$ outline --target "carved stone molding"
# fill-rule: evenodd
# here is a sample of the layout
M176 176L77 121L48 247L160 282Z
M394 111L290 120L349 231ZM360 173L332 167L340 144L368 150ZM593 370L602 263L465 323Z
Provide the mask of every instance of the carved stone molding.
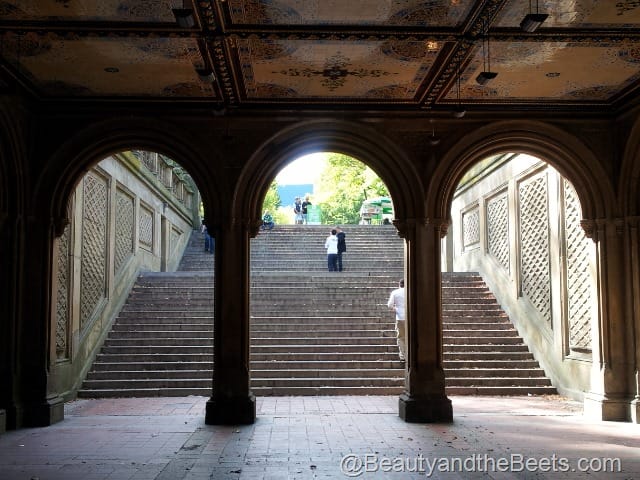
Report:
M447 234L449 226L449 221L441 218L413 218L411 219L394 219L393 223L396 227L398 231L398 235L406 240L411 240L415 239L415 231L418 226L433 228L438 233L440 238L444 238Z
M64 232L66 227L68 226L70 222L68 217L54 217L52 220L53 227L55 236L58 237L62 236Z

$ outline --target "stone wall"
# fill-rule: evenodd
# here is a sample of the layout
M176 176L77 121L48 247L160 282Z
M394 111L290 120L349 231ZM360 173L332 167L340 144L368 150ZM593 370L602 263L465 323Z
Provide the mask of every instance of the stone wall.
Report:
M192 230L198 227L199 197L192 180L170 160L151 152L124 152L102 161L89 171L79 183L70 201L70 222L54 244L53 319L51 388L67 399L72 398L93 361L115 317L126 300L131 287L140 271L173 271L177 268Z
M580 202L571 183L550 166L531 156L510 154L493 157L473 168L462 181L452 204L452 225L444 245L448 258L442 263L456 271L480 271L535 356L560 392L579 399L590 389L590 376L592 357L592 323L597 317L595 269L595 244L586 237L580 223L582 218Z

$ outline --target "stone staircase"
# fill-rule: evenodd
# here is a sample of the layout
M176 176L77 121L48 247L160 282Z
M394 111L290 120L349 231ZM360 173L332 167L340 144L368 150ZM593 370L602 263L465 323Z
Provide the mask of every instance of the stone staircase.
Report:
M347 234L347 252L344 256L345 272L327 272L324 242L329 226L277 226L273 231L262 231L252 242L251 329L251 387L256 395L399 394L404 386L404 364L398 359L393 316L386 306L387 297L403 274L402 243L393 226L349 226L344 229ZM213 357L213 255L204 252L204 242L200 233L194 232L177 273L142 273L78 394L84 397L210 395ZM555 392L491 293L478 274L443 274L445 367L448 394L534 394Z
M557 393L505 313L478 273L443 273L442 278L443 316L443 351L447 393L457 395L520 395Z

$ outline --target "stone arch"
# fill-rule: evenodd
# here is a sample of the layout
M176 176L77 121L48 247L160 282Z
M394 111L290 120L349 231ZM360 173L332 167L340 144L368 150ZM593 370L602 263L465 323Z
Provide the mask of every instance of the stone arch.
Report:
M314 120L293 125L281 131L264 142L253 155L242 172L234 195L233 202L235 212L246 212L240 217L247 217L252 224L258 224L261 216L261 203L273 178L288 163L298 157L310 153L321 151L332 151L354 157L371 167L387 186L394 203L395 215L397 219L414 218L422 214L422 202L418 200L422 195L423 189L417 172L404 152L382 133L367 125L349 121Z
M556 127L545 123L533 121L510 121L508 122L497 122L481 128L464 137L451 149L446 153L430 181L427 197L427 213L437 218L448 218L455 189L465 172L475 163L489 156L506 152L525 153L538 157L551 164L564 176L571 181L580 199L584 219L606 218L614 214L613 208L615 195L607 175L593 152L574 136Z
M93 124L68 139L50 158L37 181L35 192L35 201L31 206L32 210L44 205L50 207L50 214L63 224L56 227L58 235L67 219L68 200L77 184L88 169L99 161L115 153L135 148L145 149L163 154L176 161L188 171L196 183L201 194L205 205L219 206L221 199L221 191L219 183L211 171L206 168L207 158L216 153L199 151L194 145L198 145L198 139L194 139L190 133L176 125L142 118L114 119ZM212 217L218 215L217 208L209 209L208 215Z
M24 180L24 173L22 168L24 156L23 142L22 140L18 122L16 122L16 118L10 115L7 109L0 109L0 215L5 215L12 211L22 210L23 202L22 188L17 188L19 184L22 187Z
M623 215L634 216L640 215L640 120L637 120L630 130L627 136L630 140L625 146L623 155L619 189L620 195L619 207Z

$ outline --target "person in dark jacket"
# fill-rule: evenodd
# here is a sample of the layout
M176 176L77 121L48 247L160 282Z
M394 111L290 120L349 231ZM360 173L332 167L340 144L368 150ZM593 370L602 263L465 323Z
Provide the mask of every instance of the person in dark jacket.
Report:
M336 226L335 229L337 233L336 235L338 240L338 246L337 263L338 271L343 271L343 262L342 255L346 250L346 235L339 226Z

